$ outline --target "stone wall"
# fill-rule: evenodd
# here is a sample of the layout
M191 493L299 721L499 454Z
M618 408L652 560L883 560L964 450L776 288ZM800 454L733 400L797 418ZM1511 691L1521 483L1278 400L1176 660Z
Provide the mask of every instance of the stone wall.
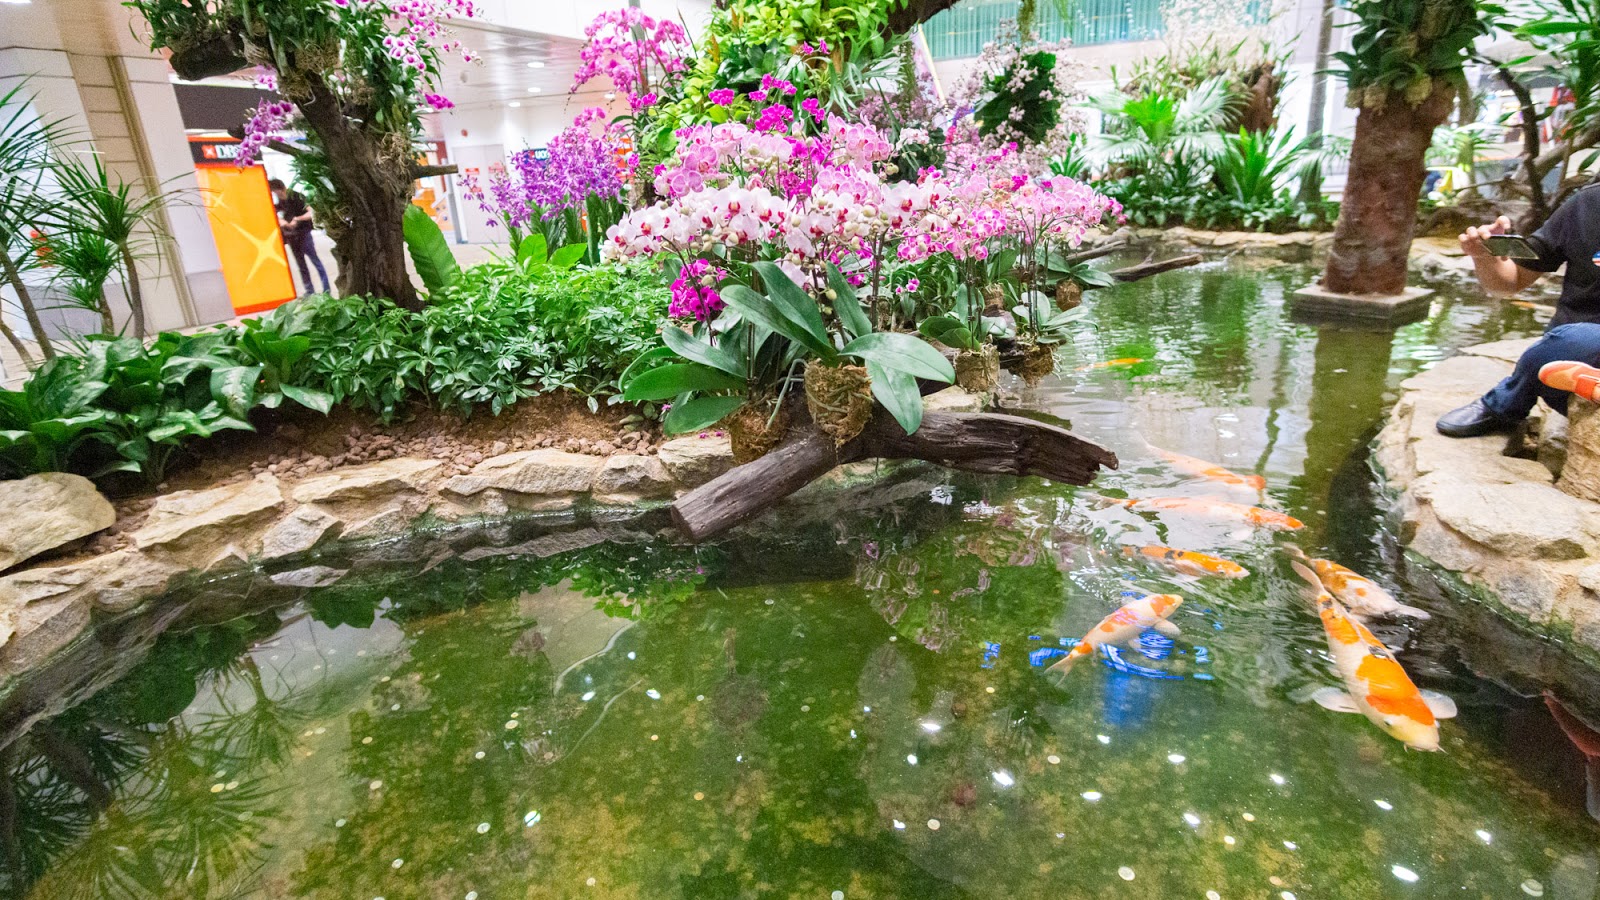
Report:
M1499 342L1472 348L1403 383L1401 398L1378 440L1376 461L1398 499L1402 544L1416 556L1451 574L1507 615L1550 637L1570 639L1589 655L1600 652L1600 504L1560 490L1553 467L1571 466L1552 444L1554 436L1566 430L1564 419L1549 412L1530 421L1531 434L1453 440L1436 433L1435 422L1441 414L1476 398L1511 372L1515 361L1532 340ZM1578 435L1587 442L1594 429L1585 427Z
M600 519L624 517L665 503L733 467L728 438L707 434L666 441L654 455L593 456L550 449L510 452L486 459L463 474L454 474L443 460L405 457L339 468L293 481L266 472L248 481L160 496L125 549L0 574L0 696L13 676L35 668L84 633L96 617L122 616L186 579L217 578L251 568L267 571L280 586L315 587L342 573L313 564L318 555L398 543L420 531L446 533L542 516L556 518L582 507ZM45 522L69 492L88 493L78 504L100 520L93 528L55 528L61 540L78 538L106 525L110 509L84 478L49 474L50 503L5 503L5 483L0 483L0 505L11 519L44 506ZM850 465L793 497L790 504L803 506L829 490L857 485L860 476L881 471L877 462ZM925 398L928 409L977 412L982 400L956 387ZM46 547L18 540L8 549L5 529L0 526L0 561L24 559ZM543 555L569 549L559 535L529 551ZM13 481L8 485L34 496L41 490ZM42 531L36 524L12 529L25 535Z

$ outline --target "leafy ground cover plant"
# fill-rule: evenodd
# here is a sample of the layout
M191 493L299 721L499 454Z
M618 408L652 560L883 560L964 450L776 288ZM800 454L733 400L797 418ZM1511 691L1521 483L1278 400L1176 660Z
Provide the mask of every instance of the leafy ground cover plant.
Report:
M492 261L467 270L415 317L384 299L319 297L289 305L274 317L286 321L285 330L309 340L306 380L339 402L369 410L387 422L404 415L407 404L421 403L467 415L485 407L495 415L520 399L566 389L590 398L591 408L618 401L620 376L639 355L658 344L657 331L666 314L667 296L657 274L647 263L575 268L571 252L563 259L544 257L542 235L524 240L525 258Z
M18 391L0 391L0 471L13 478L44 471L69 471L99 479L130 472L149 484L162 480L173 457L190 439L204 438L224 430L252 430L248 415L258 407L276 407L288 400L326 413L332 397L293 383L310 341L282 335L260 323L239 329L220 329L195 335L164 333L148 344L133 337L100 337L85 339L70 353L63 352L40 368Z

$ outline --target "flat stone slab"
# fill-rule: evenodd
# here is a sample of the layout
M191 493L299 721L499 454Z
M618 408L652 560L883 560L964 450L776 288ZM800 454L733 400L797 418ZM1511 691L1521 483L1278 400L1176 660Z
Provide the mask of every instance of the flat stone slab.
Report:
M525 495L556 495L581 493L591 491L606 458L545 449L504 454L484 461L467 474L453 477L444 489L457 495L472 496L491 489Z
M332 502L386 498L402 492L423 490L445 465L439 460L411 458L398 458L339 470L304 480L294 487L292 493L294 500L301 503Z
M1290 311L1298 317L1326 321L1349 320L1399 325L1415 322L1427 316L1434 290L1412 286L1399 295L1356 294L1342 294L1330 291L1318 285L1311 285L1293 292L1290 299Z
M1536 342L1539 338L1524 338L1498 341L1469 347L1462 351L1464 355L1479 356L1501 361L1514 366L1524 353Z
M227 531L268 518L285 504L278 479L269 475L262 475L251 481L202 491L183 491L160 498L150 513L145 525L132 536L135 546L141 549L176 545L200 537L207 531ZM216 543L226 543L227 534L217 536Z
M0 571L4 571L41 553L54 549L112 526L116 519L116 511L87 478L76 475L61 473L43 473L16 480L0 482Z

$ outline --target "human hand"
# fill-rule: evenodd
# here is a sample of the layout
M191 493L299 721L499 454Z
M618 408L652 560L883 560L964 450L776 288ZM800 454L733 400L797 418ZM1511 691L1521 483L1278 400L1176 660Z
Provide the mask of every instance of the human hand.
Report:
M1511 222L1507 216L1500 216L1492 223L1486 225L1469 227L1459 238L1460 246L1467 256L1482 259L1495 259L1499 258L1489 251L1484 242L1484 238L1508 233L1511 228Z

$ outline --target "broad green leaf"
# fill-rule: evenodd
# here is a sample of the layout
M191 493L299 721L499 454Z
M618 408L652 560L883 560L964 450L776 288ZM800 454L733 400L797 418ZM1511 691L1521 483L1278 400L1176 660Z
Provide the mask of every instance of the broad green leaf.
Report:
M955 374L952 364L928 343L912 336L898 333L874 333L856 339L843 348L840 355L853 355L885 368L905 373L913 377L949 383L954 382Z
M330 412L335 402L333 395L323 391L287 384L281 386L280 390L284 396L300 405L320 412L325 415Z
M452 286L461 277L461 270L441 229L431 216L414 204L408 204L402 220L403 237L418 274L426 291L432 296Z
M618 379L618 383L625 388L636 374L654 367L656 363L676 358L677 354L669 347L662 346L653 348L641 354L632 361Z
M714 346L691 336L679 328L669 325L662 329L662 336L666 345L680 356L691 361L703 364L742 379L747 375L746 367L741 359L733 352L722 346Z
M837 355L835 348L827 341L825 335L819 337L781 313L776 305L769 299L742 285L730 285L722 290L721 296L730 308L734 308L746 319L770 331L775 332L803 346L825 360L834 360Z
M550 265L555 268L563 270L573 268L584 256L587 251L587 246L581 243L568 245L556 250L550 257Z
M855 290L835 265L829 263L827 268L829 288L834 291L836 296L831 302L848 335L852 337L860 337L871 333L873 329L871 322L862 308Z
M538 267L547 264L548 258L548 246L545 237L539 233L535 233L523 238L517 247L516 254L517 261L525 267L529 266Z
M235 416L245 417L256 404L256 390L263 368L259 365L215 369L211 372L210 390L214 399Z
M770 262L760 262L751 266L760 276L766 288L768 298L783 317L805 331L815 341L829 348L823 355L831 358L833 351L818 303L790 278L777 264Z
M670 434L698 431L715 424L740 407L745 402L742 396L713 396L697 398L673 405L663 420L663 432Z
M631 401L658 401L671 399L685 392L698 391L742 391L746 386L744 380L698 363L679 363L662 366L643 372L630 381L624 393L624 399Z
M905 373L887 369L873 361L867 361L867 368L874 397L895 419L908 434L913 434L920 428L924 412L922 398L914 377Z

